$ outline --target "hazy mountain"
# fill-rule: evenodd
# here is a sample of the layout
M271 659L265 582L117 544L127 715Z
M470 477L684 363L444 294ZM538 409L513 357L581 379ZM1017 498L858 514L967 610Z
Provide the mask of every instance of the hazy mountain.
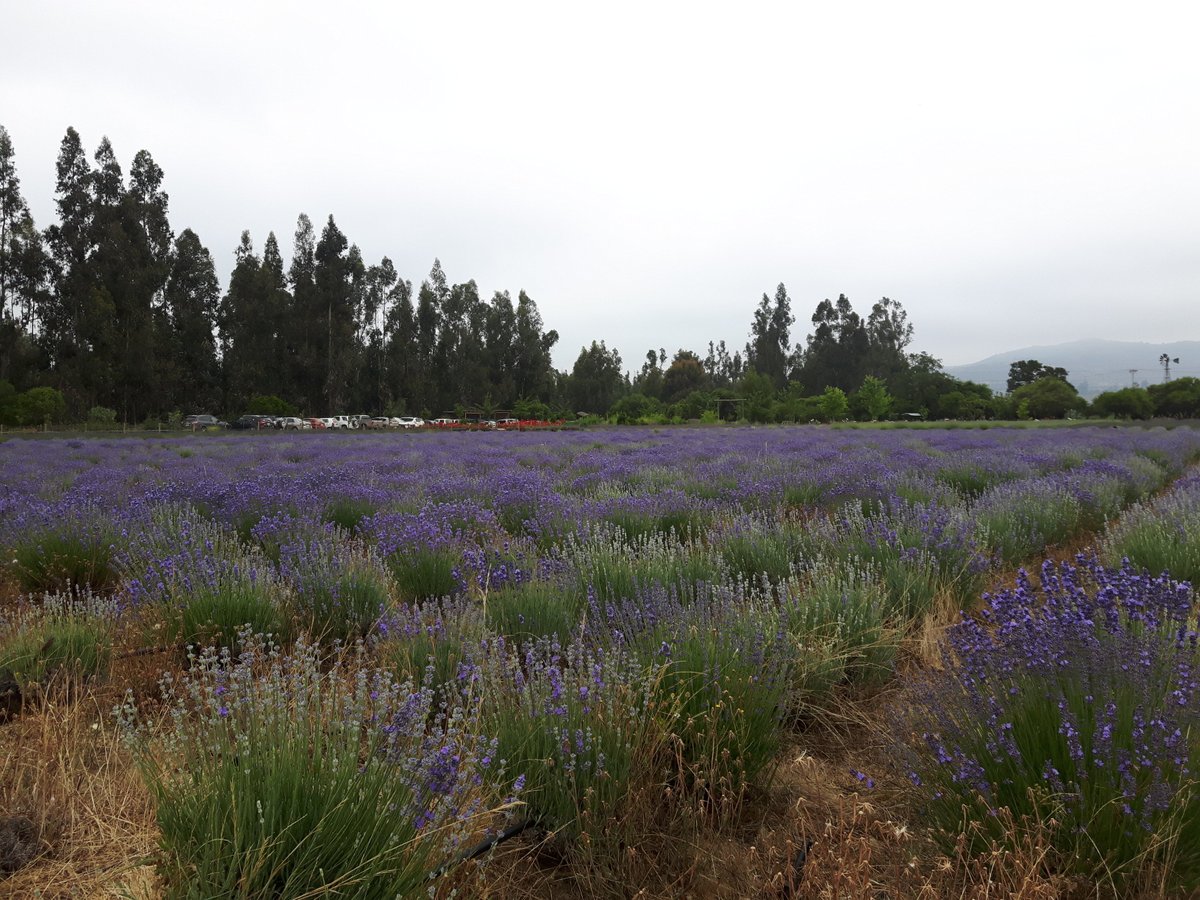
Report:
M1046 365L1062 367L1068 370L1070 380L1085 398L1090 399L1100 393L1129 386L1133 383L1143 386L1163 382L1164 371L1158 360L1164 352L1173 360L1178 356L1180 363L1171 363L1171 377L1200 377L1200 341L1183 341L1167 343L1126 342L1110 340L1087 339L1052 345L1030 346L997 354L971 364L945 367L946 372L954 377L986 384L999 394L1005 392L1009 368L1012 362L1025 359L1035 359Z

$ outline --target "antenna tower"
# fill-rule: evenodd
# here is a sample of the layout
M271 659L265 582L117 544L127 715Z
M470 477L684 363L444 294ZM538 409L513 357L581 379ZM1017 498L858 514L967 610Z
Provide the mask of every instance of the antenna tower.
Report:
M1139 370L1135 368L1132 368L1128 370L1131 376L1131 387L1137 387L1135 378L1136 374Z

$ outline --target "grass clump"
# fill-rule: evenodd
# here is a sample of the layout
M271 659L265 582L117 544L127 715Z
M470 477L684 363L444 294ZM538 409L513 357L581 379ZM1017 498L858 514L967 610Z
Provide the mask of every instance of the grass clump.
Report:
M337 527L319 528L279 548L279 565L281 576L290 588L288 607L295 622L303 629L323 640L349 642L367 635L385 612L389 603L391 584L387 571L368 548Z
M123 594L133 605L148 605L159 613L167 627L167 637L186 646L233 646L239 633L248 626L255 632L282 636L292 630L284 611L288 600L288 590L269 561L258 549L248 549L229 528L198 516L187 507L169 506L157 509L143 532L135 537L121 563L126 579Z
M536 580L526 582L515 588L489 595L485 605L488 626L497 633L518 642L543 637L556 637L563 642L580 633L587 610L587 593L572 585L564 585L555 580Z
M546 638L515 645L501 639L492 645L484 665L486 690L484 706L488 732L497 736L497 752L508 761L509 768L525 776L523 799L530 815L554 834L559 843L575 856L610 853L637 834L644 821L647 802L661 801L663 784L656 778L667 755L668 740L653 706L653 672L623 650L592 650L576 640L566 644Z

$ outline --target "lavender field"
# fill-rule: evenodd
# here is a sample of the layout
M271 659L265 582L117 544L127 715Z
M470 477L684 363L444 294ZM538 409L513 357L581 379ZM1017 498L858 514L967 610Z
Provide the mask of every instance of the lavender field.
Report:
M0 442L0 894L213 897L582 896L1008 896L1171 894L1200 886L1200 802L1192 787L1200 761L1194 581L1200 574L1200 432L1125 428L847 431L805 427L501 433L316 434Z

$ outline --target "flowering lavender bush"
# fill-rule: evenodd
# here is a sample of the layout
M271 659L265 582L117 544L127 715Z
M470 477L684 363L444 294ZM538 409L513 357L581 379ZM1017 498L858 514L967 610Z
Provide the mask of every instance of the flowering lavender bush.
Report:
M1200 585L1200 475L1194 475L1180 481L1164 496L1130 510L1106 535L1102 544L1102 552L1109 564L1119 564L1122 559L1127 559L1133 564L1154 573L1169 572L1173 577Z
M164 617L170 637L186 644L231 646L241 630L248 626L258 632L279 636L291 629L284 612L289 593L270 562L259 552L246 548L229 528L200 517L187 507L165 505L155 510L150 521L141 532L133 536L119 563L124 577L123 596L129 603L154 609Z
M886 679L892 673L899 644L905 633L905 622L888 601L888 588L869 565L857 571L840 564L817 561L806 576L788 583L779 600L784 629L797 646L798 663L794 666L796 699L806 704L821 704L834 685L844 682L876 682Z
M382 514L362 520L359 529L373 545L376 555L385 562L401 595L405 600L416 601L446 597L464 592L468 586L461 569L461 533L444 521L419 513Z
M728 588L706 588L701 599L693 601L659 585L618 606L609 603L604 617L613 645L629 648L647 671L659 671L655 688L665 730L676 738L689 787L733 807L748 787L764 785L768 781L790 709L790 690L797 662L796 649L782 628L778 606L769 597Z
M283 580L290 588L289 610L298 625L324 640L351 641L366 635L387 609L391 584L388 573L369 550L337 526L324 526L281 545L279 549L279 569Z
M1052 828L1064 867L1088 874L1131 878L1139 867L1168 864L1174 879L1188 885L1200 884L1200 799L1192 788L1200 762L1200 692L1196 680L1200 658L1189 586L1164 577L1150 578L1129 567L1108 570L1093 558L1079 557L1074 564L1044 564L1038 587L1023 573L1016 588L988 596L981 618L964 620L950 631L945 671L930 674L912 693L902 717L902 734L908 735L909 761L925 814L949 836L960 833L965 816L977 824L979 839L1003 841L1008 835L996 811L1003 808Z
M532 816L578 850L610 849L630 836L629 826L646 811L630 804L648 790L661 792L659 773L669 744L653 702L655 672L619 649L595 650L576 640L564 644L553 638L513 645L501 638L489 643L484 661L486 730L498 738L498 752L508 760L511 769L525 774L523 798Z
M179 681L164 681L164 697L172 706L171 725L164 734L134 729L138 711L129 704L118 712L129 728L143 771L156 798L164 857L161 869L171 896L249 898L323 896L386 898L423 896L429 873L466 838L482 829L479 817L491 804L482 779L495 758L494 743L480 736L475 705L450 692L444 709L432 689L395 681L387 672L370 668L360 648L324 666L317 645L300 642L287 654L255 637L245 639L235 660L230 650L202 652Z
M454 681L458 677L461 667L469 662L473 648L478 647L484 636L484 614L482 608L467 598L457 597L402 605L379 622L378 654L383 663L403 678L412 678L425 684L441 685Z
M43 506L39 504L25 510L10 523L5 536L5 555L21 589L31 593L60 592L74 590L88 590L100 593L113 589L118 583L118 573L114 564L115 548L119 533L111 513L94 503L61 502Z

